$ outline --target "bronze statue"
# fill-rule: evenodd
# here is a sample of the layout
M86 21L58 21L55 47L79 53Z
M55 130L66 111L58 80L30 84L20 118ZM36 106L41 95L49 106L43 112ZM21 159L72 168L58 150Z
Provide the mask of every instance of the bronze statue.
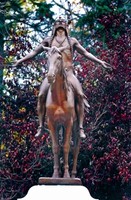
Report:
M46 47L50 47L55 46L59 48L60 47L65 47L63 51L62 52L63 66L66 72L67 79L74 91L76 102L77 102L76 111L78 117L79 125L79 131L81 139L86 137L83 127L84 111L84 96L81 85L79 81L74 74L73 63L73 55L75 50L79 53L86 57L86 58L91 60L102 65L105 68L110 68L110 65L104 61L101 60L97 58L90 53L85 50L78 41L77 39L70 37L69 38L68 29L68 25L66 21L62 19L60 19L55 22L53 27L52 36L50 37L46 37L39 46L38 46L30 53L16 62L14 66L16 66L25 61L34 57L38 54L44 51L43 46ZM36 137L40 137L44 134L45 130L44 124L46 112L46 101L48 92L50 85L48 82L47 77L46 77L43 82L40 88L40 91L38 97L38 102L37 107L39 119L39 125Z
M70 147L70 142L72 139L73 146L72 144L73 154L73 166L71 174L71 178L75 178L76 173L77 159L79 151L80 142L78 120L75 109L75 100L74 93L69 81L68 80L66 70L64 66L62 51L63 52L67 46L58 48L54 46L50 48L48 47L44 47L43 45L43 48L48 50L48 68L47 79L50 86L48 90L48 92L46 100L46 110L47 122L50 133L52 140L52 149L54 157L54 167L53 178L57 178L61 177L61 173L60 158L61 147L63 147L62 150L64 162L64 173L63 177L66 178L70 178L68 160L69 153Z

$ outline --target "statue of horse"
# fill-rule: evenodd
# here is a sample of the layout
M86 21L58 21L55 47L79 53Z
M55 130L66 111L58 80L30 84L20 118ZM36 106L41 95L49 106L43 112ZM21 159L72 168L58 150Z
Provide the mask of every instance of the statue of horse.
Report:
M47 97L46 104L46 108L47 124L51 134L52 144L52 149L54 157L54 169L53 176L51 177L57 178L61 177L60 170L61 169L60 162L60 154L61 146L62 146L63 157L64 165L64 172L63 177L66 178L71 178L69 177L75 178L76 174L77 158L78 158L80 142L78 123L75 108L76 107L74 94L70 85L70 83L68 83L65 70L63 66L62 53L61 53L64 47L60 48L54 47L48 48L50 47L44 47L43 45L43 48L48 50L48 69L47 78L50 85ZM72 141L73 159L73 165L71 175L70 177L69 168L69 155L71 144ZM60 144L61 132L63 136L63 140L62 145L60 145Z

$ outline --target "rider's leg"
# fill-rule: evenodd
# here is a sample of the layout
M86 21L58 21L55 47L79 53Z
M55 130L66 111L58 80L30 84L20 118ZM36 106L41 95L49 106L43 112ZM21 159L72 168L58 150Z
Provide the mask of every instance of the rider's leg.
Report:
M37 135L36 133L35 137L41 137L44 133L45 129L44 126L45 116L46 110L46 106L45 108L47 93L49 88L49 84L48 83L47 78L45 78L40 88L40 91L38 97L37 109L39 122L39 126L37 131Z
M77 78L76 78L74 74L70 73L68 73L68 79L69 81L72 85L75 91L78 104L77 107L77 113L79 121L80 135L81 138L86 138L86 136L84 132L83 126L84 116L84 96L82 88L80 83Z

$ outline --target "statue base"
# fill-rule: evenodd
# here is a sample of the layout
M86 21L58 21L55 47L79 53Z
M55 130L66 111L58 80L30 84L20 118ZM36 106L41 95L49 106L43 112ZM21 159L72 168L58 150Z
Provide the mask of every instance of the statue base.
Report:
M40 186L41 185L82 185L82 183L80 179L78 178L56 178L44 177L40 177L38 182Z
M69 200L73 199L78 200L82 199L83 200L95 200L95 199L91 197L89 192L87 188L83 186L82 185L81 180L78 178L54 178L40 177L38 183L38 185L34 186L31 187L25 197L21 199L16 199L19 200L41 200L45 199L50 200Z

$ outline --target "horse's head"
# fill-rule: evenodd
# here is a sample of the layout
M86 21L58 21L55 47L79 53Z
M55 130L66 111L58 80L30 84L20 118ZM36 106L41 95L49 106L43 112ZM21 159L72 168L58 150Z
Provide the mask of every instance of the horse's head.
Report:
M48 80L49 83L53 83L55 81L56 75L57 73L61 71L62 63L62 54L61 52L67 47L58 48L54 46L50 48L48 47L44 47L43 45L43 49L48 50L48 72L47 76Z
M47 78L48 76L48 81L49 83L53 83L55 80L56 75L59 71L60 73L60 70L62 66L62 55L60 50L56 47L53 47L49 50L48 55L48 73Z

